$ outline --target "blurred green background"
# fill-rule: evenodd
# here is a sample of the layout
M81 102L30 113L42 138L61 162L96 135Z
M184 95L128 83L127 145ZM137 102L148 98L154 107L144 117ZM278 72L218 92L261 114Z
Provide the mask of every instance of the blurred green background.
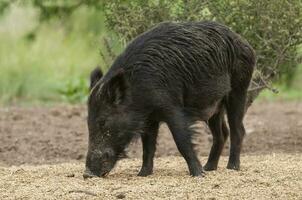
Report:
M185 1L186 0L168 1L154 0L128 1L114 0L109 2L98 0L44 0L28 0L20 1L0 0L0 104L23 104L65 102L74 103L85 102L88 92L88 79L90 71L98 65L105 71L109 68L116 55L120 53L129 41L155 24L165 20L176 21L198 21L206 19L214 20L224 23L246 38L256 50L258 57L258 68L265 77L273 71L278 75L267 81L279 90L279 94L275 94L268 90L263 91L259 99L269 99L302 100L302 67L301 63L302 45L302 0L270 0L266 1L254 0L245 1L241 0Z

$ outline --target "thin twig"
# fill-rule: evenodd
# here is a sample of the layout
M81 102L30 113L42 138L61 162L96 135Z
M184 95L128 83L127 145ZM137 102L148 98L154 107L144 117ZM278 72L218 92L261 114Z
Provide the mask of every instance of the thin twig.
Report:
M269 85L267 84L266 80L264 80L262 76L258 77L260 78L265 87L272 91L274 93L278 93L279 91L277 89L273 88Z
M72 190L68 192L71 193L85 193L85 194L93 196L97 196L97 194L93 193L93 192L85 190Z
M111 60L112 61L117 57L115 53L114 53L109 41L108 40L105 36L103 39L104 45L108 53Z
M263 86L259 86L254 88L248 89L248 92L252 92L253 91L262 89L267 88L264 84Z

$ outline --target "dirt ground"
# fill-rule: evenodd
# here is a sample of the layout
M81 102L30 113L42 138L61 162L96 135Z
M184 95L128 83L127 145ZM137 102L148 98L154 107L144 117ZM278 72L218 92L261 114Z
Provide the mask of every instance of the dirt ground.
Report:
M128 150L129 158L120 161L112 173L106 179L99 179L83 180L82 175L87 145L86 109L84 105L60 105L44 107L10 107L0 108L0 199L158 199L302 199L302 102L261 102L252 106L245 119L247 133L244 143L241 170L236 172L225 169L227 157L222 158L217 172L208 172L204 178L193 178L188 176L187 168L184 159L180 157L167 127L162 124L158 141L154 175L144 178L136 176L141 164L141 144L139 140L133 141ZM205 163L211 144L211 136L205 124L198 123L200 133L196 137L195 141L201 162ZM228 155L228 143L223 154Z
M63 105L58 106L40 107L14 107L0 108L0 165L7 166L25 164L47 164L67 162L77 160L84 161L86 152L88 136L86 122L86 108L82 105L77 106ZM294 153L298 152L302 153L302 102L261 102L253 105L249 111L245 119L246 130L247 134L244 141L244 146L243 153L257 155L261 154L280 153ZM165 125L162 125L160 131L157 148L157 156L174 156L179 155L171 135ZM199 123L200 134L197 134L195 143L200 156L208 156L211 145L211 136L207 127L203 123ZM142 153L140 140L135 140L129 147L129 152L128 154L130 158L140 158ZM225 147L224 155L228 155L228 143Z

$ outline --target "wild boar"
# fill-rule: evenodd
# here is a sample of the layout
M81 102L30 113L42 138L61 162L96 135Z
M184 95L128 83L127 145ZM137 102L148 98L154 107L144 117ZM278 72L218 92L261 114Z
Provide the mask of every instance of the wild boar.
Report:
M215 170L222 150L229 133L224 117L226 112L230 130L230 154L227 168L238 170L240 166L240 152L245 131L243 122L247 92L252 76L255 64L255 54L251 46L245 40L225 26L215 22L206 21L202 22L194 22L178 23L164 22L135 38L117 58L107 73L102 78L100 70L93 71L91 78L91 90L88 102L88 117L89 141L84 178L96 176L106 176L114 166L135 134L141 134L143 149L143 164L138 176L146 176L153 173L153 160L156 147L156 141L160 122L167 123L179 151L188 164L190 175L199 176L203 174L203 169L194 150L191 139L195 132L190 126L198 120L207 121L213 135L213 143L205 170Z

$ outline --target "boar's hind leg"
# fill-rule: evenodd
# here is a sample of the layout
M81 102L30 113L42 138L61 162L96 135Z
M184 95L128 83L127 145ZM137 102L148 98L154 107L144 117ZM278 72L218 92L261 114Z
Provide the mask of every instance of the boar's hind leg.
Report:
M224 109L222 108L219 113L215 114L214 116L209 119L209 126L213 136L213 142L208 160L205 166L204 165L204 170L208 171L215 170L217 169L219 158L223 149L226 140L227 140L229 133L224 117Z
M227 103L227 113L230 130L230 139L231 143L230 148L230 154L228 163L227 168L230 169L239 170L240 166L240 153L242 145L242 143L245 133L245 129L243 123L243 119L245 111L246 94L246 90L237 91L239 90L235 91L232 91L229 95Z
M187 162L190 173L190 175L195 176L199 176L203 174L202 167L198 159L194 150L193 145L191 141L192 132L189 127L191 123L190 122L189 118L182 112L177 110L173 110L167 117L167 123L172 133L175 142L179 151L186 161Z
M153 173L153 160L156 148L156 141L158 133L159 123L157 122L149 122L144 132L141 136L143 148L143 164L141 169L139 173L138 172L138 176L147 176Z

